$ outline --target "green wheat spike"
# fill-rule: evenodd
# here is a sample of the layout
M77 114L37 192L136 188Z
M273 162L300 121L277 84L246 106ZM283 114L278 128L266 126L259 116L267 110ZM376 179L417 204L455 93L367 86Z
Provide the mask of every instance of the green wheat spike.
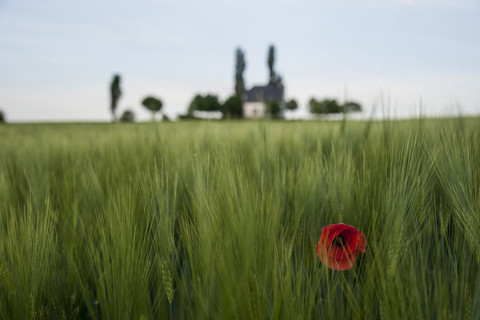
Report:
M168 302L172 305L174 295L173 282L172 278L168 264L166 260L162 261L161 266L162 279L164 286Z

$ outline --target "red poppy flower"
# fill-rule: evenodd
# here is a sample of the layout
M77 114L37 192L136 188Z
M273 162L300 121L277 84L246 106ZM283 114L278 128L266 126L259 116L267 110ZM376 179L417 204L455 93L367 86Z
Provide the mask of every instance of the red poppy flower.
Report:
M347 270L353 267L358 255L365 253L366 242L362 232L351 226L342 223L325 226L322 230L320 240L317 244L316 251L322 262L330 268L336 270Z

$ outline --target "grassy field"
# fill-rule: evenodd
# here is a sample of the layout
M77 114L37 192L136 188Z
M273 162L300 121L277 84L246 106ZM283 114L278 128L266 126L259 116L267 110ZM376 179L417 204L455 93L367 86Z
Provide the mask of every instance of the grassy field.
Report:
M0 319L199 319L480 319L480 118L454 119L366 122L209 122L141 124L106 124L0 125ZM349 271L335 271L323 266L314 250L323 226L340 222L354 226L363 232L367 241L366 251Z

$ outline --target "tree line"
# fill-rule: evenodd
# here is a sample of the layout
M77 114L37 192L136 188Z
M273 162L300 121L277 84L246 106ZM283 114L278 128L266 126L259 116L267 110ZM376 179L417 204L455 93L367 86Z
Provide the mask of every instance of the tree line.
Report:
M244 117L243 108L246 91L244 76L247 64L246 63L245 52L238 46L235 51L234 93L221 103L217 95L211 93L206 95L196 94L188 106L186 114L180 115L180 119L195 119L195 111L216 111L222 113L222 119L241 119ZM362 107L358 102L350 101L340 104L334 99L317 100L316 98L311 98L308 103L310 113L316 115L324 115L328 114L356 112L362 111ZM110 110L112 114L113 121L131 122L135 122L135 115L133 111L129 109L124 110L120 117L117 116L117 111L122 94L121 83L121 76L118 74L114 74L110 86ZM282 118L283 111L287 110L292 111L298 109L298 103L294 98L284 102L273 100L265 101L266 112L274 119L278 119ZM268 84L282 84L282 77L275 71L275 63L276 57L274 45L270 45L268 49L267 58L267 63L269 74ZM152 120L155 120L156 114L161 112L163 106L163 102L161 98L153 96L147 96L141 100L141 104L152 113ZM4 112L0 111L0 123L6 123L6 118ZM162 114L163 120L168 120L166 115Z
M359 103L352 101L347 101L343 104L339 104L336 99L330 99L318 100L314 98L311 98L308 103L310 113L317 115L322 115L339 113L343 113L358 112L362 111L362 107Z
M243 118L243 104L246 91L244 77L246 66L245 52L239 47L235 51L235 77L234 94L221 103L217 95L209 93L205 95L197 94L189 104L186 114L180 116L181 119L191 119L195 118L195 111L221 112L223 119L239 119ZM357 112L362 111L362 107L358 102L350 101L341 104L334 99L318 100L312 96L308 103L310 113L314 115L325 115L329 114ZM289 99L283 103L275 100L271 100L265 101L266 112L274 119L282 118L283 111L293 111L298 109L298 103L296 99ZM267 54L267 64L269 77L268 84L282 85L282 78L275 69L276 55L275 45L270 45Z
M235 50L234 91L232 95L227 98L222 102L217 95L211 93L205 94L196 94L188 106L186 113L179 116L180 119L197 119L196 112L220 112L222 119L242 119L244 116L243 108L247 91L245 85L244 74L247 65L245 52L238 46ZM318 100L313 97L308 102L309 110L311 114L320 116L329 114L357 112L362 111L362 107L358 102L352 101L347 101L342 104L334 99L328 99ZM286 101L270 100L264 101L266 113L273 119L282 119L284 111L293 111L298 109L298 103L296 99L290 99ZM275 45L270 45L267 52L268 84L271 85L283 86L282 82L282 78L275 69L276 55ZM120 98L122 93L120 85L121 79L120 75L116 74L113 77L110 88L111 100L111 109L113 121L117 121L117 116L116 112ZM163 103L160 98L152 96L147 96L140 103L152 113L152 120L155 120L155 115L162 111ZM135 118L133 111L129 110L125 110L118 120L126 122L133 122Z

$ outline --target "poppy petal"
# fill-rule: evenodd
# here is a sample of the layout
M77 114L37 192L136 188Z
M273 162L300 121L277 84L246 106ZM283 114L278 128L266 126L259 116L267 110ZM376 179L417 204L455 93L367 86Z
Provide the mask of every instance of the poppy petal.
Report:
M355 253L359 255L364 253L366 249L366 241L361 231L358 231L357 240L357 245L355 251Z
M322 236L325 232L325 236L328 243L330 243L340 234L346 229L351 226L341 223L338 224L333 224L325 226L322 230Z
M335 270L347 270L353 267L356 261L357 257L357 255L353 254L340 259L335 259L331 257L327 256L324 255L322 260L321 261L328 267Z

